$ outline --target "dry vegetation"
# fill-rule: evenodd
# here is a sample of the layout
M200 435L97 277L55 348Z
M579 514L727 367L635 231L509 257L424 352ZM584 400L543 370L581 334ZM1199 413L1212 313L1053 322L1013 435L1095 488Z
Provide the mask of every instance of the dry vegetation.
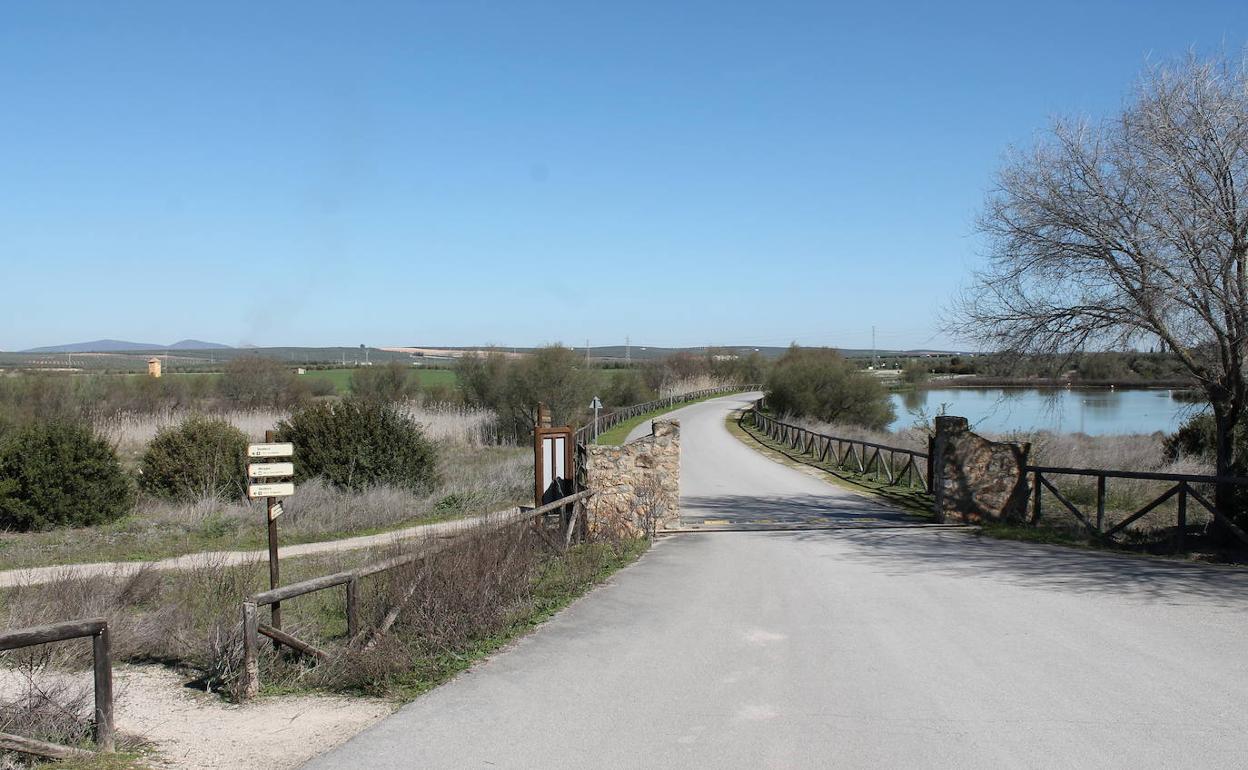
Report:
M418 398L402 404L403 413L423 428L427 437L440 443L471 447L491 446L499 443L496 415L487 409L448 403L427 403ZM160 429L178 425L193 413L179 408L147 412L119 412L94 419L95 429L114 445L123 460L135 461ZM261 409L232 409L213 413L213 417L225 420L256 440L262 439L266 430L275 428L278 422L291 416L289 410Z
M444 470L437 486L426 495L395 487L374 487L358 493L340 490L315 479L301 484L284 504L286 514L278 521L283 544L333 539L344 536L374 533L467 514L492 511L518 504L531 494L532 452L512 447L485 447L474 449L460 445L446 445L441 458ZM0 569L94 561L145 560L198 551L254 549L264 546L263 503L243 500L225 502L209 497L193 503L181 503L142 495L132 516L98 527L0 535Z
M368 534L461 515L497 510L522 502L530 491L532 459L530 450L495 444L494 415L487 410L451 405L425 405L413 400L402 407L405 414L422 426L439 447L440 482L426 494L395 487L379 486L358 493L340 490L316 480L300 484L295 495L287 500L280 526L284 543L308 542L360 534ZM209 496L190 504L141 494L132 514L109 524L90 528L0 534L0 569L93 561L152 559L196 551L254 549L264 545L262 505L243 500L223 502ZM145 446L161 427L177 423L188 415L182 412L121 415L97 424L126 461L135 465ZM286 414L275 410L230 411L221 415L256 439Z
M262 645L261 674L268 692L322 691L406 698L436 685L543 620L645 549L643 540L594 541L559 552L546 545L526 523L508 529L470 533L423 562L366 579L361 586L363 628L374 628L382 617L397 610L398 620L387 633L348 640L342 589L326 590L283 602L283 628L335 655L320 666ZM114 659L120 663L159 663L177 668L185 680L230 699L235 695L242 655L240 608L242 598L267 587L264 566L211 564L182 572L143 571L133 576L86 580L69 577L49 583L15 588L0 594L6 626L13 628L90 616L106 616L113 634ZM89 645L64 643L2 654L0 661L32 683L29 688L9 689L0 703L0 718L15 732L61 742L82 743L88 734L83 701L89 691L61 686L64 671L85 671L90 661ZM288 561L282 570L288 583L392 556L421 543L407 542L388 549Z
M706 374L684 378L664 383L658 390L660 398L677 397L688 393L715 388L735 385L740 383L734 378L722 377Z

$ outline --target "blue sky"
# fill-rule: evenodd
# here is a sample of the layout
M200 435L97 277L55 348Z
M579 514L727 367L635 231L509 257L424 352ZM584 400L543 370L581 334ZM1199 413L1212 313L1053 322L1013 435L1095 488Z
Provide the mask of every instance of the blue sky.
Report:
M1118 108L1145 62L1197 52L1238 51L1248 40L1248 2L707 3L282 3L42 2L0 5L0 260L6 280L0 312L0 350L106 337L166 343L185 337L260 345L535 344L545 342L672 345L789 343L866 347L874 324L881 348L948 345L935 329L937 312L980 257L972 222L1005 148L1030 142L1052 114L1103 114Z

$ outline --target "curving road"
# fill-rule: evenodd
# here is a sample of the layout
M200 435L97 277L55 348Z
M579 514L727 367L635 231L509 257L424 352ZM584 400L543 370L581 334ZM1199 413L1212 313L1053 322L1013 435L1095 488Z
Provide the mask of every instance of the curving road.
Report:
M681 476L681 520L685 527L710 528L789 525L804 526L861 526L922 521L869 497L857 495L797 469L761 458L756 450L727 434L723 423L731 410L746 407L763 394L755 392L736 395L684 407L661 418L681 420L682 459ZM650 434L649 422L628 433L627 442Z
M1105 768L1242 767L1248 744L1241 722L1248 685L1248 572L984 539L962 532L886 528L684 533L661 541L639 562L508 650L416 701L308 766L312 768L753 768L768 767ZM683 423L683 501L691 518L886 517L887 509L854 512L858 500L746 449L722 427L739 396L692 405L676 413ZM798 514L783 501L791 483Z

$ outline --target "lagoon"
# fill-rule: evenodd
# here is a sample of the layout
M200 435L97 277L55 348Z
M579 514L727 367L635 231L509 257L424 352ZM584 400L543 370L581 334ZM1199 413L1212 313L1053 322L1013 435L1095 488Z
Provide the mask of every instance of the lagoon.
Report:
M891 427L894 431L911 427L921 418L929 419L945 408L945 413L968 418L974 431L991 433L1044 430L1060 433L1085 433L1091 435L1115 435L1174 431L1189 417L1202 411L1206 407L1175 398L1178 391L1166 389L1042 388L931 388L891 395L897 416Z

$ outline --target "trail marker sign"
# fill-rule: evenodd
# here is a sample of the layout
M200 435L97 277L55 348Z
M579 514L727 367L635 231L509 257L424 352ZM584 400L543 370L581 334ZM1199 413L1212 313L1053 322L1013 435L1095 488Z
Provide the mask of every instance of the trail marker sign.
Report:
M268 442L264 443L249 444L248 449L248 457L255 458L290 457L293 456L293 443L278 443Z
M280 582L278 544L276 519L285 512L279 498L293 495L295 490L294 481L284 481L294 476L294 461L276 461L272 462L251 462L247 463L248 487L248 497L252 499L267 498L266 514L269 554L270 588L277 588ZM266 431L264 443L248 444L247 457L253 459L293 458L294 448L292 442L274 442L274 431ZM280 601L271 604L271 625L276 629L281 629Z
M289 482L283 482L281 483L262 483L249 485L249 496L253 499L265 497L272 498L289 496L294 494L294 484Z
M262 478L289 477L294 475L294 467L292 462L276 462L272 463L252 463L248 464L248 476L251 478Z

